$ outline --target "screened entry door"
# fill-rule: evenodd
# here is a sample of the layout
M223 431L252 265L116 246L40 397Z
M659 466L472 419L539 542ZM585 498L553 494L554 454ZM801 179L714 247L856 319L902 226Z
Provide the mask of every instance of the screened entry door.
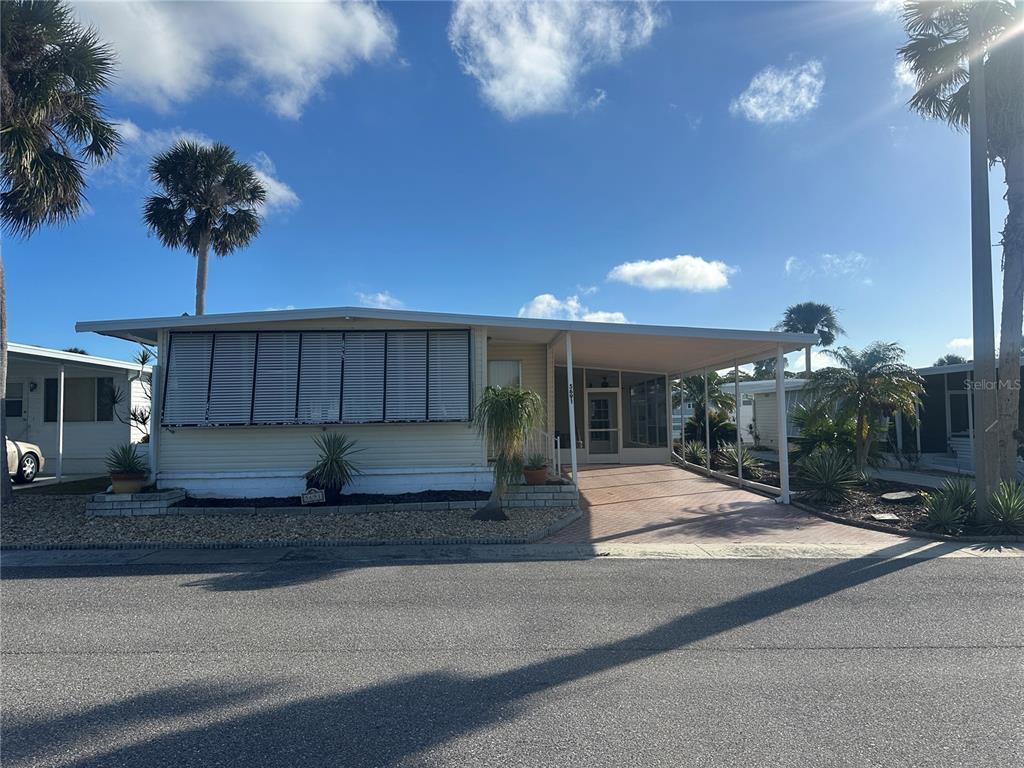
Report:
M591 458L601 460L612 460L618 457L619 449L618 392L588 392L587 397L588 431L588 453Z

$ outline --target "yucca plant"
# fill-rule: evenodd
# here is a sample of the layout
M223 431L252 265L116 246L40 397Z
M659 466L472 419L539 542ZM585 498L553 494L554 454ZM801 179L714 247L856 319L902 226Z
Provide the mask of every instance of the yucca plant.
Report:
M796 467L796 474L802 485L804 498L813 503L833 504L842 502L850 498L853 490L862 482L863 476L855 467L848 452L825 446L797 462Z
M363 449L356 448L356 443L341 432L324 432L314 436L313 440L319 451L318 458L312 469L306 472L307 488L323 489L327 503L337 503L344 487L350 484L360 472L352 457Z
M701 466L706 466L708 455L705 444L696 440L685 441L683 448L683 458L689 463Z
M945 480L938 492L949 498L954 505L963 510L966 522L972 518L975 510L976 502L974 481L965 477L957 477Z
M925 495L925 508L928 516L921 526L924 530L950 535L958 535L962 531L966 516L965 510L959 505L956 497L951 493L941 491Z
M130 443L123 443L111 448L105 459L105 465L110 475L145 475L148 471L148 466L144 458L138 454L135 446Z
M518 481L523 473L523 449L526 433L542 424L544 416L543 402L537 393L517 387L488 386L475 410L474 421L481 433L486 436L494 454L493 468L494 478L494 487L487 504L473 515L474 520L508 520L501 506L501 498L508 486Z
M737 446L727 446L717 453L717 461L721 470L738 477L738 466L742 466L742 473L745 478L756 479L761 477L763 469L763 463L744 448L737 450Z
M986 533L998 535L1024 535L1024 483L1018 482L1001 482L989 501L990 522L983 528Z

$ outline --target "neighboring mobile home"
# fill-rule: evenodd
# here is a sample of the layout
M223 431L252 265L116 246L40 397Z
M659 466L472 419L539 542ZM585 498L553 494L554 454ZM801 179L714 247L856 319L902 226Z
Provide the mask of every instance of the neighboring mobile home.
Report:
M151 464L160 487L183 487L196 494L235 496L281 496L298 494L317 453L311 436L328 429L344 431L362 450L356 458L362 470L352 487L354 491L397 492L430 489L486 489L491 486L486 441L470 420L485 385L517 385L538 392L546 406L546 423L527 440L526 451L543 453L552 464L643 463L670 461L670 378L771 357L801 349L816 340L813 335L478 316L344 307L78 323L77 328L158 346L154 401L160 425L151 438Z
M43 452L47 471L56 475L101 475L105 473L104 459L111 448L118 444L143 441L145 430L131 422L130 413L133 407L149 410L149 369L134 363L10 342L8 349L8 366L6 400L6 427L9 438L37 444Z

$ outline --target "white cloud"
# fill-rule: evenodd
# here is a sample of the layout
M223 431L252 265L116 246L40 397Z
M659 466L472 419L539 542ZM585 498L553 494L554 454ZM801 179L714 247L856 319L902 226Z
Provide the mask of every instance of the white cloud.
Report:
M904 4L904 0L876 0L871 9L876 13L895 16L901 12Z
M870 265L870 260L859 252L852 252L845 254L833 254L829 253L821 254L816 261L810 261L793 256L788 257L784 263L784 269L786 276L802 280L815 277L836 277L856 281L868 286L873 285L873 280L866 272Z
M308 101L319 92L324 81L332 75L349 73L358 63L371 62L391 55L398 35L390 17L374 3L298 2L234 2L178 3L145 0L134 2L95 2L75 5L80 17L97 28L100 38L112 45L120 60L115 85L126 98L148 104L161 112L188 101L212 87L262 95L270 109L282 117L298 118Z
M518 316L531 318L548 319L581 320L591 322L624 323L629 322L624 313L615 311L591 310L582 304L579 296L573 295L560 299L550 292L536 296L519 309Z
M143 129L128 118L114 118L114 122L122 138L122 147L111 161L91 171L100 183L114 182L139 187L148 187L148 166L154 156L166 150L178 141L187 140L206 146L214 143L211 138L200 132L177 127L169 128ZM300 199L290 186L276 177L276 170L272 160L265 152L259 151L251 163L267 191L265 207L267 214L299 206Z
M730 105L730 112L757 123L770 124L793 121L807 114L817 107L825 83L824 68L820 61L812 59L804 63L787 69L780 69L769 65L754 76L749 85Z
M388 309L400 309L405 306L403 302L385 290L384 291L369 293L357 292L357 296L362 306L373 308Z
M604 2L570 2L560 3L524 1L492 2L485 0L460 0L454 7L449 26L449 41L459 60L464 72L479 81L482 98L509 120L537 114L567 111L580 103L577 88L580 78L595 67L618 63L624 54L649 42L661 19L649 2L618 4ZM599 88L590 102L596 107L606 96Z
M693 255L678 255L671 258L627 262L616 266L608 274L608 279L654 290L673 289L691 292L701 292L716 291L728 286L729 276L738 270L734 267L730 266L721 261L709 261Z
M973 351L973 337L958 337L950 340L946 345L948 349L961 353L971 354Z
M785 261L784 267L786 275L798 274L802 267L802 261L794 256L790 256Z
M868 264L868 260L862 253L852 252L844 255L826 253L820 256L820 261L823 273L830 275L846 277L857 276L863 273Z
M266 191L266 200L265 204L267 211L292 209L300 205L300 199L291 187L274 176L276 172L275 166L271 159L266 153L261 151L257 153L253 163L256 175L262 183Z

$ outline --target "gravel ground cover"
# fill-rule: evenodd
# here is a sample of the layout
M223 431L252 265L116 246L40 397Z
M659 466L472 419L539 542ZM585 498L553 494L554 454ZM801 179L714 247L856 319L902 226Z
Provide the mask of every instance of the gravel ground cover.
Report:
M86 496L19 495L15 504L0 515L0 546L44 545L121 545L139 543L186 545L258 541L276 543L323 540L397 541L416 540L420 541L461 539L470 541L519 540L530 537L558 520L577 513L569 508L509 509L510 521L472 521L470 510L327 514L321 513L283 514L276 512L241 513L226 509L224 514L146 516L142 517L86 517Z

